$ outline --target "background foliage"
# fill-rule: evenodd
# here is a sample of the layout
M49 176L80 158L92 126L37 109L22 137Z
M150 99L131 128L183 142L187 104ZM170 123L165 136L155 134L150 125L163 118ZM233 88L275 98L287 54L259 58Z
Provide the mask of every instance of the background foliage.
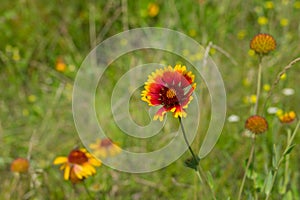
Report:
M176 1L172 0L154 2L145 0L139 1L126 0L90 1L53 1L22 0L18 1L2 1L0 11L0 86L1 90L0 109L0 174L1 178L0 199L87 199L83 185L73 185L63 180L61 171L52 164L55 156L66 155L73 147L82 145L74 127L71 105L72 87L76 73L82 61L92 48L105 39L122 31L134 28L150 26L169 28L185 33L206 47L210 47L210 55L218 66L224 80L227 93L228 116L234 114L239 116L240 120L234 123L227 122L218 143L208 157L201 161L202 168L212 176L214 189L217 199L236 198L243 174L251 143L249 138L244 136L244 122L251 113L252 106L250 95L255 94L256 82L257 59L249 49L249 42L254 35L260 32L272 34L277 42L277 49L263 60L263 84L272 84L277 74L292 60L299 56L300 48L300 1L284 0L273 1L213 0L209 1L201 0ZM94 197L108 199L199 199L203 197L210 198L209 190L198 182L196 175L183 166L183 161L189 156L187 152L182 158L165 168L155 172L146 174L129 174L116 171L104 166L99 168L96 176L86 180L86 184ZM281 125L275 115L266 114L266 118L273 128L257 139L256 158L255 166L257 173L255 181L248 180L245 187L245 193L251 197L253 185L258 185L257 189L259 194L271 162L273 143L283 149L286 142L286 127ZM286 73L286 79L280 81L267 107L274 106L284 110L294 110L299 116L299 63ZM299 199L299 145L290 153L288 182L283 192L281 186L285 176L284 171L280 171L273 192L273 199ZM110 79L102 85L109 89L129 67L152 60L151 52L134 52L132 56L115 63L122 63L123 70L109 69L107 75ZM129 141L123 138L118 138L118 129L107 119L106 128L113 133L109 136L124 146L141 151L151 149L155 143ZM32 173L19 177L21 181L17 182L15 175L9 171L10 163L17 157L30 157ZM203 89L203 115L200 123L203 128L209 123L209 97L204 85L199 77L198 82L199 92ZM131 101L146 111L146 103L140 102L138 92ZM57 58L62 58L67 68L60 71L56 69ZM193 144L194 149L199 149L204 134L200 134ZM292 88L296 93L291 96L286 96L281 92L285 88ZM111 115L109 108L99 113L99 118ZM176 57L163 62L173 65L178 61ZM149 6L157 6L159 12L149 10ZM139 111L132 106L132 115ZM103 98L109 98L109 94L102 94ZM296 144L300 141L296 134ZM295 123L288 126L293 129ZM263 90L263 98L267 95Z

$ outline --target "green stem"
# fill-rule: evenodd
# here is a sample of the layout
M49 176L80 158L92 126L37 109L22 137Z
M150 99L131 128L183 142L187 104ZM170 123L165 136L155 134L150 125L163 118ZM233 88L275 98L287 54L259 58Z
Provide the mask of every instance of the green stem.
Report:
M85 182L83 180L83 184L86 192L90 200L91 198L91 200L95 198L91 195L91 194L87 187Z
M185 141L188 147L189 151L190 151L195 162L198 163L199 161L199 160L198 156L196 156L191 148L187 139L186 134L182 121L181 117L178 117L179 119L180 124L184 138ZM202 173L202 177L203 176L206 183L207 184L212 195L214 200L216 200L216 198L214 192L210 186L206 177L204 173ZM196 166L196 169L195 170L200 182L203 183L203 181L201 177L201 171L199 167L200 166Z
M262 56L259 56L259 64L258 73L257 84L256 99L254 110L254 114L257 115L258 113L258 108L260 96L261 91L261 87L262 71Z
M282 163L283 162L286 155L286 153L289 149L291 146L295 136L300 126L300 120L298 120L298 122L291 137L288 137L287 145L281 156L281 157L277 163L276 168L274 171L274 173L272 179L272 183L270 191L270 193L268 193L265 199L266 200L268 200L270 197L272 188L273 188L276 178L278 171L279 168Z
M244 187L245 182L247 174L247 170L248 171L253 159L254 152L255 148L255 135L252 141L252 145L250 153L246 167L243 178L240 188L238 198L238 200L242 199L241 198Z
M184 127L182 122L181 117L178 117L183 134L184 138L184 139L187 145L189 150L191 153L193 157L194 161L198 162L198 159L195 155L193 151L190 146L186 136L186 131L185 133Z

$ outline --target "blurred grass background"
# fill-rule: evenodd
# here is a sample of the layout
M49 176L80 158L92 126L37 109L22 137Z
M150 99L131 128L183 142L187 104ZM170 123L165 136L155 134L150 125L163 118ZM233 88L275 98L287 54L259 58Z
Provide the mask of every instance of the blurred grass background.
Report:
M65 155L75 146L80 146L80 140L76 132L73 120L71 107L73 82L82 61L92 48L107 38L128 29L151 26L168 28L185 33L203 45L210 48L210 55L218 66L224 80L227 93L228 116L234 114L239 116L240 120L234 123L227 122L220 138L214 149L201 163L205 172L210 171L214 180L214 190L218 199L236 199L238 189L243 175L244 164L250 150L250 139L243 136L244 122L251 113L252 104L246 97L256 93L256 81L257 59L249 49L249 42L254 35L260 32L270 33L277 40L277 49L263 60L263 84L272 84L277 74L291 61L300 55L300 1L285 0L271 1L213 0L163 1L133 0L83 1L51 1L47 2L34 0L6 1L1 2L0 13L0 84L1 91L0 108L0 172L1 178L0 199L87 199L83 187L79 185L74 189L72 185L64 180L60 171L51 164L56 156ZM210 193L204 186L200 185L195 174L183 166L183 161L189 156L188 151L182 158L162 170L146 174L129 174L115 171L105 166L100 167L96 176L85 181L95 197L106 199L210 199ZM256 160L257 175L263 181L270 163L273 142L283 147L285 143L285 128L281 126L274 115L265 114L273 129L257 139ZM287 72L287 79L280 81L268 106L275 106L284 110L293 110L299 114L299 63ZM140 52L121 60L124 71L118 71L111 68L107 73L111 81L103 82L102 86L110 87L128 68L152 59L147 55L155 52ZM21 182L16 185L14 176L9 170L10 162L17 157L25 157L31 155L31 163L35 176L29 179L21 175ZM293 199L299 199L300 178L299 173L300 158L298 153L300 149L297 145L290 158L290 177L287 189L293 195ZM203 103L209 107L208 93L198 77L198 88L203 89ZM209 123L209 108L208 108L199 124L204 127ZM137 92L132 101L146 110L147 104L141 103ZM198 151L203 136L199 134L192 147ZM108 120L106 129L117 134L119 130ZM280 193L275 186L273 199L282 199L286 192ZM296 93L291 96L286 96L281 92L285 88L292 88ZM128 147L128 140L116 138L112 132L111 138ZM136 143L138 150L147 150L147 142ZM66 66L63 70L56 69L59 58ZM175 56L170 60L163 60L167 64L173 65L178 61ZM99 118L112 115L108 109L99 114ZM250 191L252 181L247 181L246 188ZM111 96L108 93L101 96L107 99ZM274 132L280 132L279 136L274 137ZM283 172L279 172L279 177L283 177ZM267 95L263 90L263 98ZM136 112L133 105L132 113ZM297 143L300 136L296 136Z

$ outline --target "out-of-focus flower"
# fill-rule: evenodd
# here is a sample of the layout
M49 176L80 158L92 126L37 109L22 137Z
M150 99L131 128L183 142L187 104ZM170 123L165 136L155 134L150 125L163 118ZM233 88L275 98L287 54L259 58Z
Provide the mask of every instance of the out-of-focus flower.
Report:
M286 73L283 73L280 77L281 80L285 80L287 76Z
M258 115L255 115L250 117L246 120L245 127L246 129L255 134L260 134L266 132L268 128L268 124L265 118Z
M151 17L156 17L159 13L159 5L155 3L149 3L148 6L148 15Z
M296 113L293 111L289 111L291 112L279 113L277 115L281 123L289 123L293 122L296 118Z
M267 110L268 113L271 114L276 114L278 110L278 108L276 107L269 107Z
M113 156L120 153L121 152L121 148L115 143L110 139L109 138L106 138L102 139L97 139L96 143L90 144L90 148L92 149L92 153L96 156L102 157L104 158L108 156Z
M173 113L174 117L184 117L187 115L184 109L188 107L188 105L192 99L192 94L196 86L196 83L194 83L194 76L191 71L187 71L185 66L177 65L173 68L170 66L166 67L163 69L158 69L149 76L144 88L145 88L141 95L143 101L147 102L151 106L162 106L156 113L154 117L154 121L158 119L162 121L165 114L169 111Z
M10 169L12 172L20 173L24 173L28 172L30 164L28 160L29 159L23 158L19 158L15 159L11 164Z
M282 91L282 93L286 96L291 96L295 94L295 90L291 88L284 88Z
M67 66L66 65L62 57L59 57L56 59L55 68L57 71L62 72L66 71Z
M240 117L236 115L230 115L227 120L229 120L227 121L233 123L234 122L238 122L240 119Z
M216 53L216 49L214 48L210 48L209 54L210 53L212 55L214 55Z
M250 48L256 52L258 54L267 54L272 51L276 49L276 43L275 39L271 35L263 33L261 33L254 36L250 43Z
M17 48L13 48L13 52L12 59L15 61L19 61L21 57L20 56L19 49Z
M30 103L34 103L36 101L37 97L34 95L29 95L27 98Z
M248 55L252 57L255 56L255 51L251 49L249 49L248 54Z
M264 26L262 25L266 25L268 23L268 19L266 17L262 16L260 16L257 21L259 25Z
M274 4L273 1L266 1L264 5L266 9L273 9L274 8Z
M242 82L242 83L245 87L249 87L251 83L251 80L248 78L244 78Z
M75 149L71 151L67 157L58 157L54 160L54 164L57 165L61 164L60 170L64 170L64 179L66 180L70 180L74 183L78 182L83 179L93 175L97 172L96 171L95 167L101 166L101 162L95 158L83 148L79 149Z
M190 29L189 32L189 36L194 37L195 37L197 33L195 29Z
M286 18L282 18L280 21L280 25L284 27L288 25L289 24L289 20Z
M299 9L300 9L300 1L295 1L294 4L294 8Z
M237 38L240 40L244 39L246 35L246 33L247 33L245 29L240 30L237 34Z
M263 86L263 90L267 92L270 91L271 87L269 84L264 84Z

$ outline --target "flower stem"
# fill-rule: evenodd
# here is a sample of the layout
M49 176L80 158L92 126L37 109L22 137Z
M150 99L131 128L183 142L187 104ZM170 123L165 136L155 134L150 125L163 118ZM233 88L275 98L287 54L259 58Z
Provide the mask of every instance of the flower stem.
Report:
M188 147L188 148L191 153L195 163L197 163L197 166L195 166L195 170L198 177L201 183L203 183L203 181L201 177L201 175L202 173L202 177L203 176L206 183L212 195L214 200L216 200L216 199L213 189L211 188L205 175L203 172L201 173L201 170L199 166L198 167L199 160L200 160L198 156L196 156L191 148L187 139L186 134L182 121L181 117L178 117L182 131L184 138L185 141Z
M262 71L262 56L259 56L259 66L258 70L257 85L256 100L254 110L254 114L257 115L258 113L258 108L260 96L261 88Z
M182 122L181 117L178 117L182 131L184 138L185 141L187 145L189 150L191 153L194 160L194 161L198 162L198 157L196 157L193 151L190 146L186 136L186 131L185 133L184 127Z
M93 199L95 198L91 195L91 194L87 187L86 183L83 181L83 184L86 192L90 200L91 199L92 200Z
M258 72L257 83L256 100L254 108L254 115L257 115L258 113L258 108L260 96L261 91L261 87L262 71L262 55L259 55L259 63ZM248 171L250 166L252 162L255 149L255 136L254 134L252 141L252 145L250 153L246 167L243 178L240 188L238 198L238 200L242 199L241 198L244 187L245 182L247 174L247 170Z
M247 170L248 171L253 159L254 152L255 148L255 136L254 136L252 141L252 145L249 157L247 163L243 178L240 188L238 198L238 200L242 199L241 198L244 186L247 174Z

